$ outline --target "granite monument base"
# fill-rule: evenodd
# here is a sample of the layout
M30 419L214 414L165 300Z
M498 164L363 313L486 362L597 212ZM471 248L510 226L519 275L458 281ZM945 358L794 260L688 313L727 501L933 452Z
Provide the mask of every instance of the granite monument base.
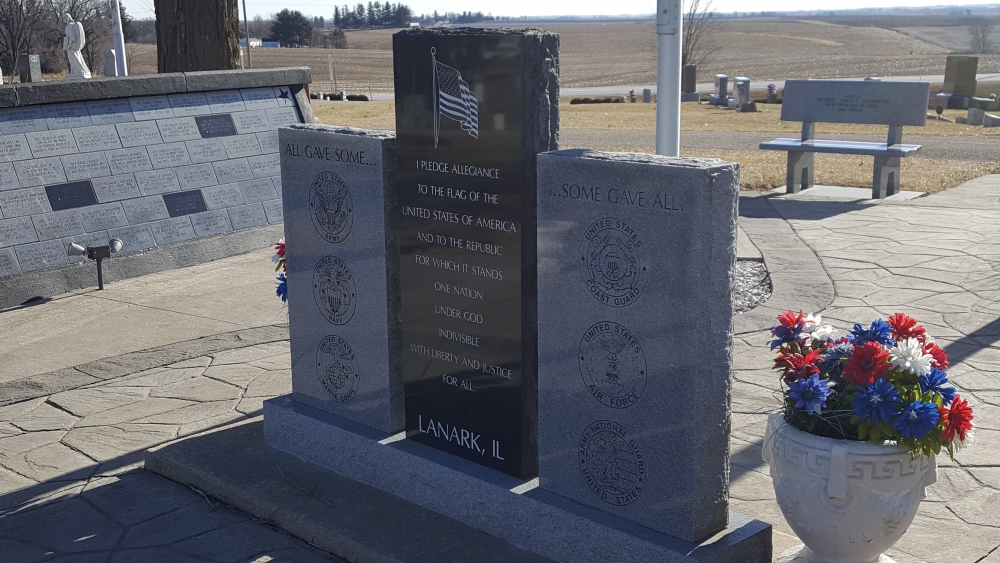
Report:
M681 102L700 102L700 94L697 92L681 92Z
M360 483L375 488L500 539L517 548L560 562L657 562L768 563L772 561L771 525L730 512L728 527L702 543L686 542L537 488L537 479L523 481L406 439L404 434L389 435L283 397L264 402L264 437L267 445L301 458Z

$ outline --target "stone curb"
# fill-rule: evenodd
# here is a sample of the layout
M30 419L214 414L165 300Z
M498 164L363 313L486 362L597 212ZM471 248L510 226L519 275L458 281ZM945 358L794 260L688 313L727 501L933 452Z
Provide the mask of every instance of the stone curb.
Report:
M244 329L171 344L94 361L0 384L0 407L73 389L86 385L116 378L210 354L289 339L287 324Z

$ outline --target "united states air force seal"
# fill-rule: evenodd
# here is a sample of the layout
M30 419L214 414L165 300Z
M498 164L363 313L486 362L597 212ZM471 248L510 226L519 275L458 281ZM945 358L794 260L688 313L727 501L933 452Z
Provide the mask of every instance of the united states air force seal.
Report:
M353 276L345 263L335 256L326 256L320 260L314 268L313 279L313 290L316 304L326 320L336 325L343 325L351 319L355 310L356 298L356 288Z
M647 378L647 365L643 350L637 338L626 328L614 322L606 321L592 325L585 333L581 340L579 352L580 373L587 388L594 397L604 405L614 408L625 408L637 403L644 390Z
M343 180L336 174L332 172L322 172L314 180L311 187L310 200L310 213L314 225L320 235L329 242L337 243L347 238L353 223L353 204L349 188Z
M324 338L318 346L316 357L318 377L323 386L334 400L341 403L348 403L356 396L360 377L354 352L345 339L335 335L331 335Z
M587 228L582 239L580 249L582 269L584 280L591 294L604 304L615 307L622 307L632 304L641 294L646 282L645 267L640 261L640 250L643 244L637 232L624 221L608 217L596 221Z
M600 498L609 504L620 505L630 504L640 496L645 484L645 463L637 442L627 434L619 424L610 421L602 420L588 426L581 437L579 447L579 458L581 470L590 489Z

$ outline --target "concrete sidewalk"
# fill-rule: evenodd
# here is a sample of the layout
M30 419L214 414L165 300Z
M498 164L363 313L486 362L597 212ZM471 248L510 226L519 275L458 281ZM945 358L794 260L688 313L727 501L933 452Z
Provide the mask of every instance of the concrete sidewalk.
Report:
M283 305L275 296L270 251L260 251L197 266L113 283L105 291L85 290L33 305L0 311L0 414L0 559L15 561L326 561L338 559L199 494L139 469L142 450L198 432L258 417L263 399L290 392L289 358ZM951 377L976 410L976 442L954 462L939 456L940 475L909 531L890 554L900 563L1000 563L1000 396L1000 191L1000 176L981 178L958 188L908 202L847 202L801 196L777 199L750 193L741 198L741 226L765 259L775 291L766 304L736 318L734 361L731 509L775 525L775 554L797 542L777 508L767 469L759 457L766 414L778 405L767 331L778 311L789 308L818 312L842 331L852 324L904 310L921 320L952 357Z

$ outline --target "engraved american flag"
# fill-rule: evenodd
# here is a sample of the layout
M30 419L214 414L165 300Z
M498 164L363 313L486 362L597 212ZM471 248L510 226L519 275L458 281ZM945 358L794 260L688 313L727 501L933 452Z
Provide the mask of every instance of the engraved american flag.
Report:
M435 60L438 91L438 99L439 111L441 115L461 123L461 128L467 132L473 137L478 139L478 99L470 90L467 83L463 79L459 71Z

